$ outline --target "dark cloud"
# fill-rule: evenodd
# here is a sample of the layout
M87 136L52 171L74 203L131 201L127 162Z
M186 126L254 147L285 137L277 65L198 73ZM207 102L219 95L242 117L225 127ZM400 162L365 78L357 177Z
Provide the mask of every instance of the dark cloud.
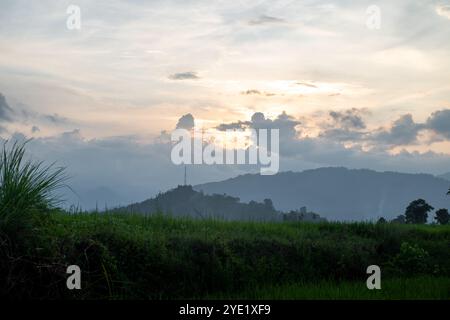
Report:
M271 16L265 15L261 15L256 19L249 21L249 25L258 25L271 24L282 23L286 22L286 20L279 18Z
M375 147L388 146L388 147L409 145L416 144L418 135L422 130L428 130L438 135L431 138L428 143L450 139L450 110L446 109L437 111L431 114L425 123L419 123L415 122L411 114L407 114L403 115L393 122L389 128L382 128L369 132L365 132L366 126L363 116L366 112L364 109L352 109L344 111L331 111L329 114L333 121L331 125L327 123L321 126L323 130L319 133L319 137L337 141L351 141L357 143L368 143Z
M179 119L177 124L176 127L178 129L184 129L191 130L195 125L195 121L193 116L189 113L185 115L184 115Z
M365 129L366 125L362 117L362 113L365 112L360 109L353 108L343 111L330 111L329 114L333 121L342 128L347 129Z
M41 129L37 126L32 126L31 131L33 133L39 132L40 130Z
M252 116L250 121L240 121L226 124L222 124L216 127L216 129L224 131L230 129L246 129L250 128L257 129L278 129L280 141L279 140L280 152L285 155L296 153L297 151L296 145L299 143L297 127L301 123L293 117L289 115L284 111L274 119L270 119L265 117L264 113L260 112L255 112Z
M172 80L195 80L200 79L196 72L192 72L190 71L188 72L176 73L168 76L170 77L167 77Z
M450 139L450 109L443 109L445 110L440 110L433 113L431 115L427 120L425 124L426 128L433 131L438 134L441 135L447 139Z
M9 122L13 120L12 117L13 111L7 102L5 96L0 93L0 121L5 121Z
M353 108L348 110L340 111L330 111L329 115L331 119L331 123L327 122L321 124L322 130L319 134L320 138L328 139L336 141L340 141L344 142L351 141L358 141L362 140L365 134L362 130L366 128L366 125L363 117L367 112L366 110Z
M251 118L251 122L254 123L262 123L266 121L265 116L262 112L257 112L253 114Z
M280 129L280 138L287 138L291 139L297 136L295 128L301 123L295 119L295 118L289 115L284 111L273 120L265 117L264 113L260 112L255 112L252 116L250 121L241 121L225 124L221 124L215 128L219 130L236 129L244 129L248 128L261 129Z
M402 116L394 122L389 130L385 130L372 134L372 139L376 142L382 143L388 145L408 145L413 144L417 142L417 136L420 130L425 128L423 124L418 123L414 122L411 114L407 114Z

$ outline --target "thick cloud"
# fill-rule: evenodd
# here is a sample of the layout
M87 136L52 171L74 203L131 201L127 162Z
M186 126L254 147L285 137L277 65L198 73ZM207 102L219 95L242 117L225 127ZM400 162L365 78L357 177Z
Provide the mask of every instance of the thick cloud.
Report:
M176 73L171 75L169 75L169 79L174 80L195 80L200 79L196 72L189 71L189 72Z
M179 119L177 124L176 127L178 129L184 129L191 130L195 125L195 120L191 113L184 115Z
M447 139L450 139L450 109L445 109L447 110L443 110L437 111L431 114L431 115L427 120L425 126L427 129L432 130L436 133L440 135L441 135Z
M330 111L329 115L332 119L331 123L326 122L321 125L321 130L319 137L337 141L348 141L356 143L365 143L377 147L381 146L388 147L413 145L418 143L417 139L420 132L426 130L436 134L439 138L431 138L428 143L434 142L435 140L450 139L450 109L440 110L432 113L425 123L421 123L415 122L411 114L406 114L401 116L396 120L392 122L390 126L385 127L381 127L377 130L368 131L367 126L363 116L368 113L363 109L357 109L353 108L345 111Z
M274 120L266 118L262 112L255 112L252 116L250 121L241 121L225 124L221 124L215 128L219 130L236 129L244 129L248 128L261 129L279 129L280 137L280 146L282 146L284 142L292 140L297 137L297 132L296 127L301 123L293 117L289 115L284 111L278 115Z
M411 114L406 114L401 117L393 122L392 126L388 131L384 130L380 132L373 135L372 138L373 140L389 145L406 145L415 144L417 141L417 136L420 130L424 129L423 124L415 123L413 119Z
M361 115L362 111L355 108L343 111L330 111L329 115L339 127L347 129L363 129L367 127Z
M366 124L363 118L363 115L367 114L367 110L353 108L348 110L338 111L330 111L329 115L331 122L326 122L321 124L322 131L319 133L319 137L336 141L359 141L364 139L365 133L361 130L366 129Z

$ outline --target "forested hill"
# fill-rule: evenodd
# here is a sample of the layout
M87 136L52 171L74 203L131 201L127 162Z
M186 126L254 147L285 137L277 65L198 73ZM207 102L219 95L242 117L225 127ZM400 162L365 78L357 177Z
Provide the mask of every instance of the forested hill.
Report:
M338 167L331 167L297 172L284 172L271 176L264 176L257 174L247 174L223 181L194 186L195 190L202 191L208 194L227 194L233 196L239 196L242 201L256 200L261 201L266 198L271 199L275 207L280 210L286 211L305 206L329 220L358 220L375 219L381 216L391 219L404 212L408 204L415 199L422 198L437 209L450 207L450 197L446 195L450 185L450 181L427 174L412 174L393 172L378 172L366 169L354 170Z
M273 221L282 220L281 215L273 206L271 200L267 199L260 202L251 201L248 203L241 203L239 198L220 194L206 195L201 192L196 191L190 186L178 186L177 188L158 194L155 198L149 199L139 203L135 203L123 208L115 209L122 211L147 214L155 214L159 212L175 216L186 216L203 219L212 217L227 220L241 220L264 221Z

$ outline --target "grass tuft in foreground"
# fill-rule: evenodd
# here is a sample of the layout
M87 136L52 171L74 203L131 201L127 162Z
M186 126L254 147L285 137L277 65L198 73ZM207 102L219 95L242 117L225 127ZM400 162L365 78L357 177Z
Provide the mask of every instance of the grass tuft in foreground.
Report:
M30 226L30 221L31 217L34 212L43 212L56 206L60 201L56 194L57 190L64 186L65 179L64 168L56 168L52 165L45 165L41 162L35 162L25 159L25 143L14 142L8 149L8 144L4 142L0 157L0 230L5 235L11 237L15 236L22 230Z

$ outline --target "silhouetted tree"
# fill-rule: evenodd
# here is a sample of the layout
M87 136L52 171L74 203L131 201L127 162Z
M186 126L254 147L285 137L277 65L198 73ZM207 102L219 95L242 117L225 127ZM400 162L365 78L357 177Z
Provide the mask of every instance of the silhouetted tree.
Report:
M450 195L450 187L447 193L447 195Z
M425 224L427 221L428 216L428 212L434 209L431 205L428 204L425 200L421 199L418 199L411 202L406 209L405 213L406 223L417 224Z
M439 224L444 225L448 224L450 220L450 215L447 209L440 209L435 212L435 216L434 218Z
M377 224L385 224L387 222L385 218L384 217L380 217L377 222Z
M405 215L399 215L390 222L395 223L405 224L406 222Z

